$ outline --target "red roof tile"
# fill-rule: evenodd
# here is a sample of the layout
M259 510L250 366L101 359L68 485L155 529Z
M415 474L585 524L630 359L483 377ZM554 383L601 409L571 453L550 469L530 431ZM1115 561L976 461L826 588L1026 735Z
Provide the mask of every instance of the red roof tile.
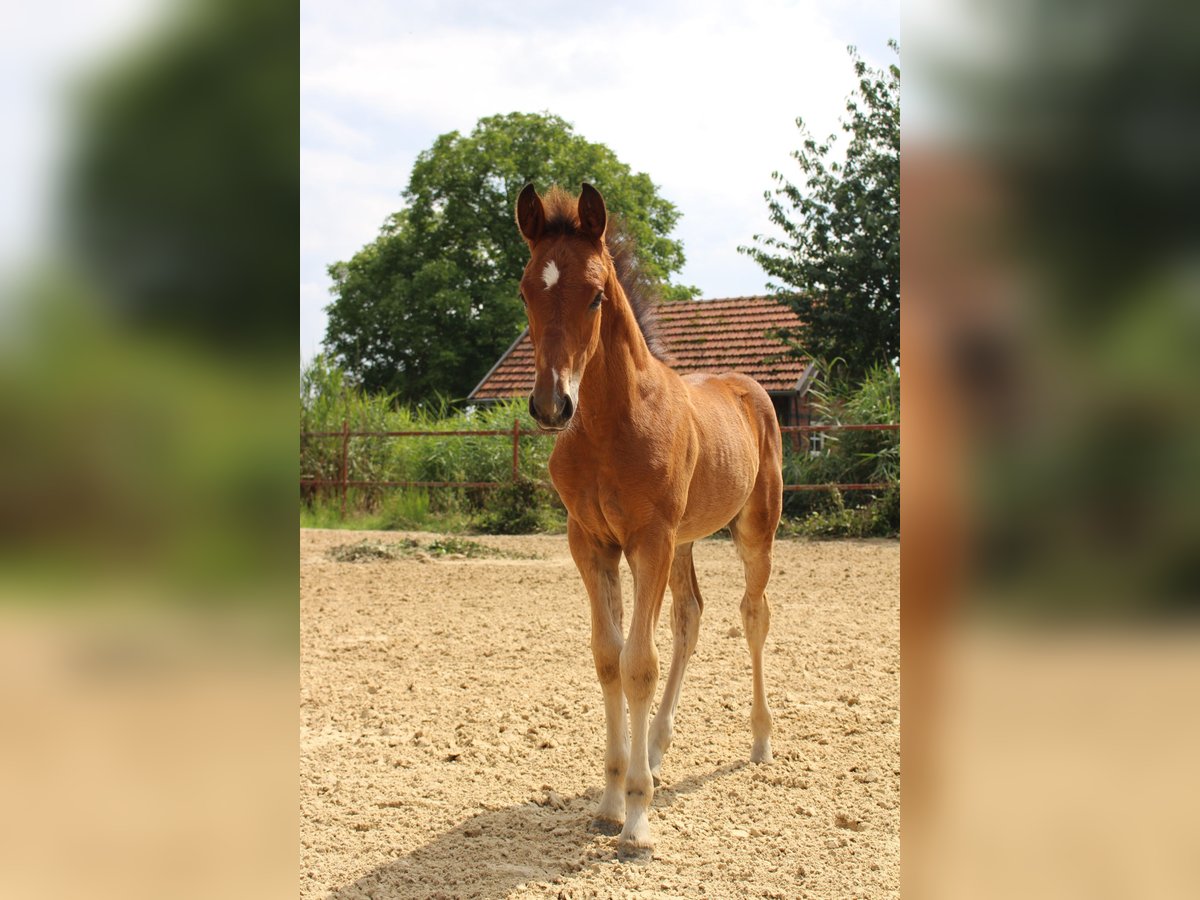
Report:
M658 307L659 332L674 361L673 367L681 373L740 371L756 379L767 391L790 391L796 388L808 366L807 360L788 355L788 348L781 340L767 335L770 330L800 325L800 320L789 307L765 297L740 297L715 300L661 303ZM535 362L527 331L520 336L470 395L470 399L485 400L523 396L532 389Z

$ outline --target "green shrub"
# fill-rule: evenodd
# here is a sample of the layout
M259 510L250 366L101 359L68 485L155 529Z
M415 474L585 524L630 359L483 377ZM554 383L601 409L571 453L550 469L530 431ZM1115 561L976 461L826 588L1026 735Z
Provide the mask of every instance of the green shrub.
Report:
M477 526L482 532L492 534L521 534L536 533L554 530L562 526L561 506L556 494L530 479L521 479L492 490L485 501L483 510L477 521Z
M785 519L782 525L782 533L788 536L799 536L822 539L882 537L893 537L899 534L899 490L897 486L891 488L881 496L872 496L868 502L859 506L847 507L842 493L834 488L823 494L827 504L825 508L814 509L802 518Z

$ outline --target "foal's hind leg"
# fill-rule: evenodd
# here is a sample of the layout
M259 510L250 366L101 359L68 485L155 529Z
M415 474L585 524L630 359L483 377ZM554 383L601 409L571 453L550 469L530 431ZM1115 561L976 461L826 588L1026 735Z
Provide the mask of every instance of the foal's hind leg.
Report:
M731 527L735 543L743 562L746 579L746 588L740 609L744 629L751 657L753 688L751 719L753 742L750 760L759 763L770 762L772 758L771 744L772 718L767 701L763 665L763 649L770 622L770 606L764 591L770 576L773 539L778 524L781 504L781 495L773 479L763 472L746 506Z
M660 704L649 730L649 764L655 785L660 784L662 758L672 741L674 716L679 698L685 670L696 644L703 604L695 574L692 553L692 543L677 547L669 578L669 583L673 601L671 615L673 638L672 660Z

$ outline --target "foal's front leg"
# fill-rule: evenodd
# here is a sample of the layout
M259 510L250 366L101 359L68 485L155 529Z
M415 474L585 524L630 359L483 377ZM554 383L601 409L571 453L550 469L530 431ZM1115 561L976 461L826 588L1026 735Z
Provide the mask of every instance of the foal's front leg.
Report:
M628 555L635 582L635 600L628 639L620 655L621 679L629 709L632 736L630 762L625 785L626 819L619 843L619 853L622 857L647 859L653 846L648 817L654 789L648 754L649 714L659 675L658 653L654 641L654 633L674 553L674 538L668 534L654 534L642 538L628 548Z
M623 645L622 628L623 613L619 572L620 549L597 541L582 529L574 519L568 519L569 546L588 593L590 602L593 658L604 697L606 719L605 788L593 825L595 830L612 835L619 831L625 819L625 783L629 754L625 699L622 691L620 662Z

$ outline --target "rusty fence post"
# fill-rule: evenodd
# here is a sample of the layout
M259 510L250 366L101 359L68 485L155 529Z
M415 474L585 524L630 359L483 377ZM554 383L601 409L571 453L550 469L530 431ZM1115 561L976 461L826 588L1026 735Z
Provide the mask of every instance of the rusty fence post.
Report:
M513 447L512 476L514 484L519 481L519 448L520 426L519 419L514 419L513 430Z
M348 474L348 448L349 434L348 421L343 419L342 442L341 486L341 519L345 520Z

